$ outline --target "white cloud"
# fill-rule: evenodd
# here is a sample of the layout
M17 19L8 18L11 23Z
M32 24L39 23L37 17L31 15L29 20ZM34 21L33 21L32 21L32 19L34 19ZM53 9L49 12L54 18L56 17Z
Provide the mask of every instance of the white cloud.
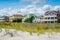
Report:
M31 2L31 3L36 5L37 4L45 4L46 0L20 0L23 2Z
M43 10L49 11L47 10L53 10L53 6L49 5L44 5Z
M54 10L55 9L56 10L60 10L60 6L55 6Z
M0 15L10 15L18 13L16 14L22 14L23 15L32 13L37 15L41 15L45 13L46 11L51 10L60 10L60 6L57 6L45 5L42 7L36 7L33 5L29 5L23 8L15 9L9 8L1 9L0 11Z
M44 5L43 10L47 11L52 10L56 10L54 11L60 10L60 6L54 6L48 5Z

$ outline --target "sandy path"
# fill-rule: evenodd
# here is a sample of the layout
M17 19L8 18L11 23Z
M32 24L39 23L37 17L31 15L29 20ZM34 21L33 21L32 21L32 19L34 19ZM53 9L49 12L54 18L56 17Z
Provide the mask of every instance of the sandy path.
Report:
M0 32L0 40L60 40L60 33L56 33L54 31L51 35L51 33L40 34L38 37L37 33L32 33L32 35L29 35L31 34L27 32L17 31L12 29L7 32L5 29L1 29L3 30Z

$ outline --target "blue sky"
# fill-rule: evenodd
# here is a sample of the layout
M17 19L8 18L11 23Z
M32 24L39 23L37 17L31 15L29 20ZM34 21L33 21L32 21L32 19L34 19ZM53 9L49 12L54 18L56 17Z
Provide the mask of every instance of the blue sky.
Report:
M10 8L8 7L17 8L23 7L30 4L27 2L28 3L25 2L23 3L19 0L0 0L0 8Z
M60 0L47 0L47 4L54 5L55 6L56 5L60 5Z
M21 0L0 0L0 9L5 8L10 8L8 7L15 8L19 8L24 7L28 5L29 5L33 4L31 2L27 2L24 0L26 2L22 2ZM46 4L55 6L56 5L60 5L60 0L45 0Z

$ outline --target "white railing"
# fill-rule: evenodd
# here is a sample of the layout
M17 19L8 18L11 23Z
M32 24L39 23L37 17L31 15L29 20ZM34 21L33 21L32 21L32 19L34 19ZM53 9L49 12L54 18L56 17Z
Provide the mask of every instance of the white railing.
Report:
M46 17L58 17L55 15L46 15L48 16L43 16Z

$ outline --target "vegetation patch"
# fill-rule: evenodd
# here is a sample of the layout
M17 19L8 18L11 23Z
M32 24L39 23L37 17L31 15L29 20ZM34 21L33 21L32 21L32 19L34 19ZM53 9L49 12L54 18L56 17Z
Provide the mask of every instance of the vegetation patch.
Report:
M1 22L0 24L0 28L11 29L13 29L25 31L32 33L32 32L36 33L40 33L49 32L60 32L60 23L47 23L49 24L45 23L47 24L37 23L21 23L9 22Z

